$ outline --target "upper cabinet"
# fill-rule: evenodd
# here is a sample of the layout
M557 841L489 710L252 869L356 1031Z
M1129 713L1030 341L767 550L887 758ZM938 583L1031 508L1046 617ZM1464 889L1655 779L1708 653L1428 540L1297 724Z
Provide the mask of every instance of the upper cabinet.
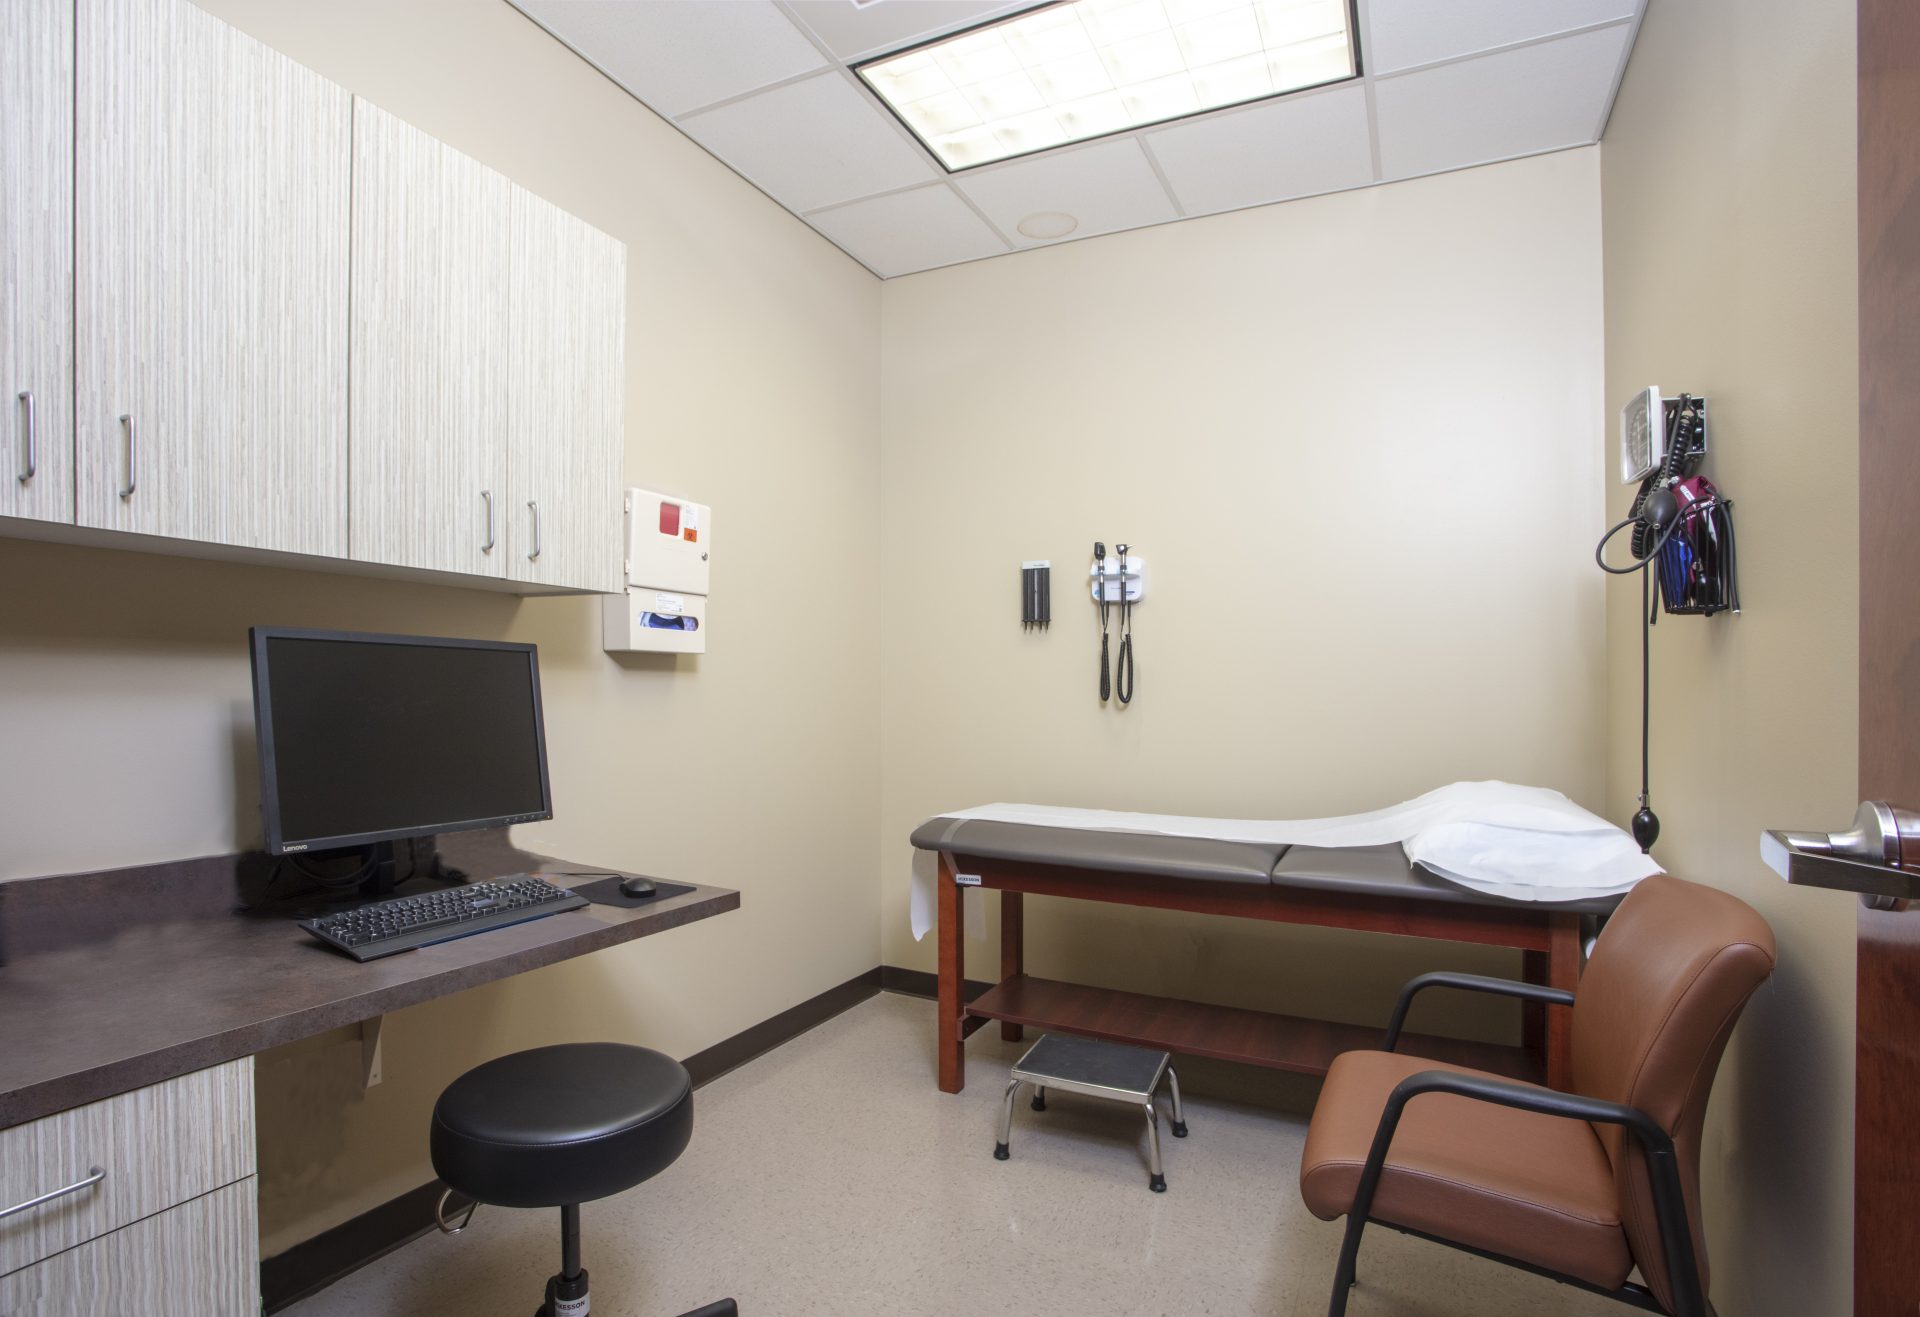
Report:
M77 11L76 336L77 523L237 547L339 557L347 555L347 313L350 98L345 91L181 0L79 0Z
M363 100L354 101L351 381L352 556L360 561L492 577L533 586L613 592L623 589L621 529L625 253L622 245L460 153Z
M622 529L625 252L623 245L517 186L512 196L508 486L514 500L509 575L516 580L618 593L624 589Z
M7 0L0 4L0 295L0 405L0 515L63 522L73 521L72 203L73 199L73 0Z
M183 0L0 0L0 533L257 560L264 554L299 554L301 564L388 575L414 573L520 593L621 590L625 249L616 241Z
M510 184L508 180L362 99L355 99L353 144L351 396L352 556L359 561L505 578L510 520L507 473Z

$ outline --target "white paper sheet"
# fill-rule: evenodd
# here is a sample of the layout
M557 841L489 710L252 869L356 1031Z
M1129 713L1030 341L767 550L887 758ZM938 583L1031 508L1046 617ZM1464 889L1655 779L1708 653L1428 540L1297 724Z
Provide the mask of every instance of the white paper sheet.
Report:
M1119 832L1133 832L1245 842L1339 848L1401 843L1409 858L1462 885L1512 900L1567 901L1624 892L1643 877L1664 871L1620 829L1549 789L1489 781L1454 783L1394 806L1361 814L1302 820L1219 819L1003 803L950 812L939 817ZM917 852L909 911L917 941L933 928L935 866L932 852ZM984 918L976 903L969 917L968 934L980 937Z

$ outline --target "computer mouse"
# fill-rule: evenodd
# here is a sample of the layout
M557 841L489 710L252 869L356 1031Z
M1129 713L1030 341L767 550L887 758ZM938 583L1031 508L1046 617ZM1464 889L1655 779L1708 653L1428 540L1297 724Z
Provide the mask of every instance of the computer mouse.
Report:
M655 885L649 878L633 875L622 879L618 888L623 895L634 898L642 898L654 896L656 891Z

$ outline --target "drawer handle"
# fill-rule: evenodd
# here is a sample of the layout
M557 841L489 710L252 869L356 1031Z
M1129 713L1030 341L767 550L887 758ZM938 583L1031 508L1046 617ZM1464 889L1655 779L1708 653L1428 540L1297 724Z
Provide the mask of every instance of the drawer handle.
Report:
M124 428L126 460L126 482L119 492L119 497L123 500L130 499L137 489L137 453L135 428L132 416L123 414L119 419Z
M17 400L24 407L24 467L17 476L21 484L32 482L37 470L36 447L37 443L34 398L32 391L22 391L17 396Z
M34 1198L0 1210L0 1220L5 1218L88 1188L103 1182L107 1172L99 1166L90 1167L87 1177L73 1184L46 1193Z

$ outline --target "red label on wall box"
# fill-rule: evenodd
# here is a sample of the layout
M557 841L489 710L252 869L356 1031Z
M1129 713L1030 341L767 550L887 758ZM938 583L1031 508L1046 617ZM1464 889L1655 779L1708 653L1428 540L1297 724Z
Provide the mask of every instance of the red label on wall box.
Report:
M659 518L659 531L663 534L677 537L680 532L681 506L676 502L662 501L660 505Z

